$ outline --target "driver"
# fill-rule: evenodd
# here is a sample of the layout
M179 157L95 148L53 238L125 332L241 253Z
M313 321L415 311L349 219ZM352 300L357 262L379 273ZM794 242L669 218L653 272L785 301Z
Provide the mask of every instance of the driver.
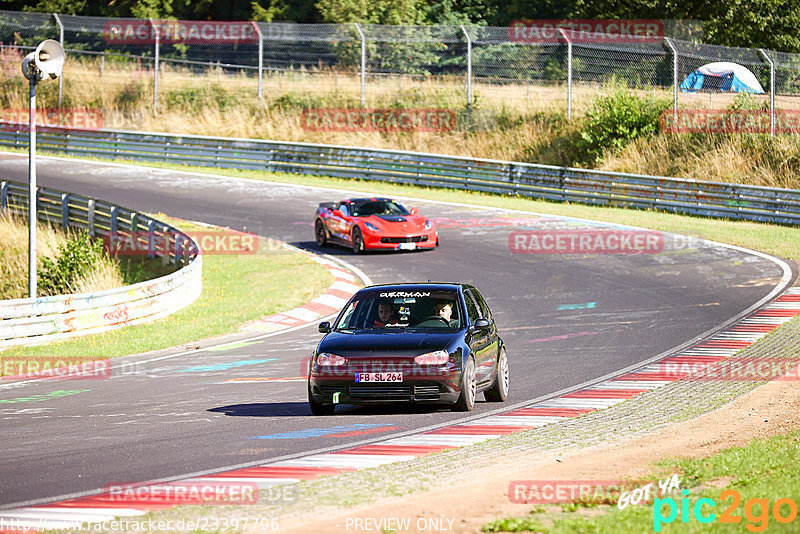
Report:
M453 310L453 301L438 301L435 307L435 314L442 318L446 320L450 326L453 326L456 321L452 318Z

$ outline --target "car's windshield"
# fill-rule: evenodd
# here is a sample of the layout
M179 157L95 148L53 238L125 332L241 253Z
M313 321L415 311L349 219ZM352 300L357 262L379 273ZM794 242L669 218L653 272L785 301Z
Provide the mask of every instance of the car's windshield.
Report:
M408 215L409 213L403 206L391 200L373 200L360 203L352 202L352 208L353 216L360 217L367 217L373 215Z
M407 290L373 290L360 292L353 301L349 303L334 328L338 330L385 329L460 329L463 323L457 291L439 291L411 288Z

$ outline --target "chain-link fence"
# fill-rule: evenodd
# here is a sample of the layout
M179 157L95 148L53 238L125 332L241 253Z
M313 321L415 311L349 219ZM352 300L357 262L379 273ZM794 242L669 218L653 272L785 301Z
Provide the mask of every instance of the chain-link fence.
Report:
M192 21L156 21L0 11L0 43L26 51L47 37L61 41L72 64L95 70L98 78L116 82L146 84L148 92L152 91L154 113L165 104L163 94L168 88L200 76L216 76L261 99L267 87L273 94L298 90L329 91L352 95L353 105L365 106L384 93L415 87L448 91L469 107L477 97L485 101L546 101L572 115L573 108L584 109L604 85L617 79L634 88L672 95L674 107L715 108L729 106L734 96L713 88L689 92L679 90L684 78L706 62L735 62L750 69L765 89L764 100L773 114L776 107L791 108L795 97L800 97L800 55L766 50L715 46L667 37L612 43L589 39L576 42L563 30L556 38L536 42L514 39L509 27L459 26L387 26L363 24L316 24ZM17 65L2 65L9 70ZM71 75L67 66L64 77Z

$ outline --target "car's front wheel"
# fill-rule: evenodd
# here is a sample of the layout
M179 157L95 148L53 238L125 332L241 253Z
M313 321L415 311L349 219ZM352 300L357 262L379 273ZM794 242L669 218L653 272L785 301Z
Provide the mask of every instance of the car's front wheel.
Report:
M496 377L492 386L484 392L484 396L487 401L494 402L504 402L507 398L509 386L509 381L510 377L507 356L505 348L502 348L498 357Z
M327 234L324 223L319 218L315 223L315 231L316 241L319 247L324 247L327 243Z
M461 392L456 402L453 406L453 411L471 411L474 407L477 387L476 380L476 372L474 360L470 357L467 362L463 371L462 375Z
M364 245L363 236L360 228L356 226L353 228L351 236L352 240L352 249L355 254L360 254L364 252Z
M310 410L314 416L322 416L333 415L335 411L335 404L329 404L319 403L315 401L311 393L310 385L309 383L308 390L308 401Z

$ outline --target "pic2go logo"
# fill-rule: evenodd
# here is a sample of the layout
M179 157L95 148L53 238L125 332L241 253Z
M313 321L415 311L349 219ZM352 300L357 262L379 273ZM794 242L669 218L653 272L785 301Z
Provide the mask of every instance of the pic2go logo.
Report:
M732 497L732 502L719 516L710 510L718 505L712 498L699 498L692 507L688 501L689 490L683 489L680 508L673 498L654 499L653 524L655 532L660 532L663 524L669 524L675 521L680 512L682 523L690 523L690 511L697 522L705 524L713 523L716 519L719 523L730 523L737 524L742 522L742 516L734 515L741 502L741 494L736 490L726 489L721 492L719 498L722 502ZM762 532L768 528L770 511L769 499L751 498L745 504L744 513L747 520L746 529L751 532ZM771 509L773 518L779 523L784 524L791 523L797 517L798 511L797 505L791 498L782 498L775 501ZM666 517L664 513L665 506L668 510Z

